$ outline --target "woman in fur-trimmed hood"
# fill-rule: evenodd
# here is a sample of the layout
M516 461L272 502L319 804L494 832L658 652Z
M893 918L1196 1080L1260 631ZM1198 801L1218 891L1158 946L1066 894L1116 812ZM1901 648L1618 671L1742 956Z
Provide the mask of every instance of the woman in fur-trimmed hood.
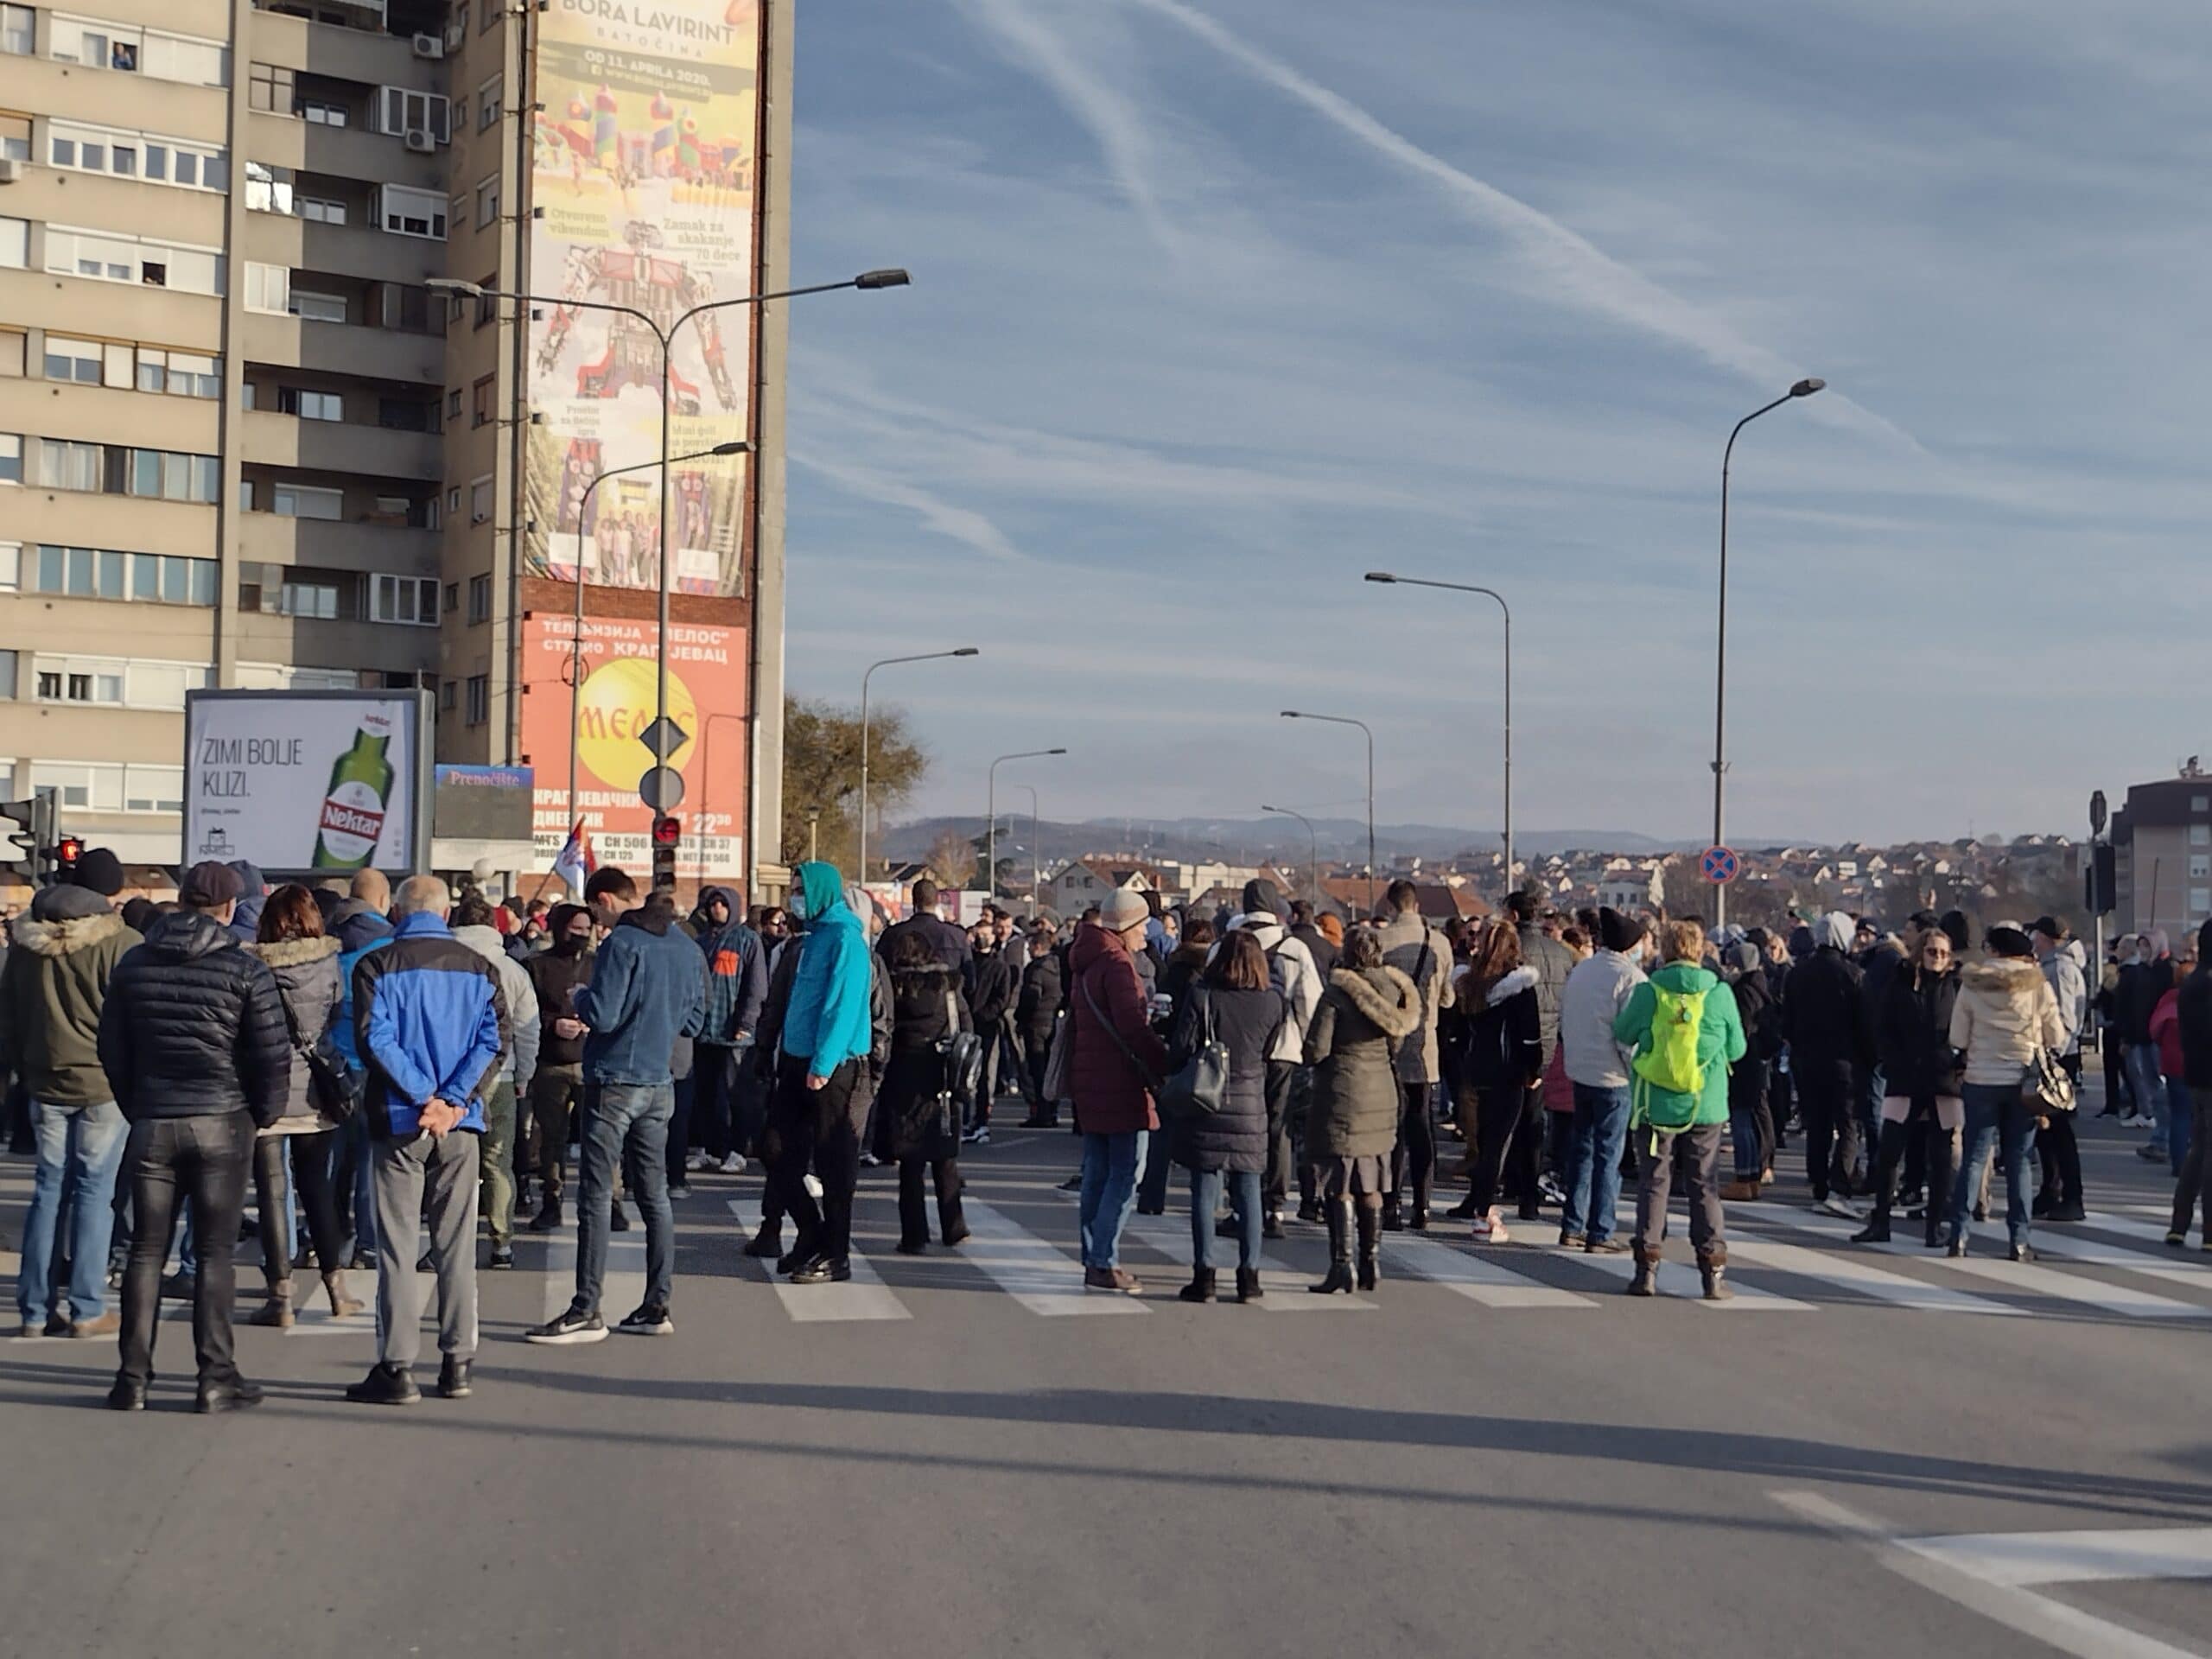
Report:
M1371 1290L1377 1280L1382 1201L1390 1185L1390 1155L1397 1136L1400 1099L1395 1062L1398 1044L1423 1023L1422 997L1405 973L1382 963L1380 939L1370 927L1352 932L1306 1028L1305 1061L1316 1068L1307 1120L1307 1160L1318 1168L1332 1249L1332 1268L1317 1291L1351 1290L1351 1241L1356 1207L1359 1247L1358 1286Z
M1983 1165L1996 1142L2008 1177L2007 1230L2012 1260L2031 1261L2026 1149L2037 1116L2023 1098L2023 1086L2040 1052L2061 1050L2066 1032L2051 987L2033 959L2033 944L2023 931L2000 924L1986 934L1987 960L1964 967L1949 1027L1949 1045L1964 1054L1965 1146L1955 1179L1949 1211L1948 1255L1963 1257L1967 1251L1967 1216Z

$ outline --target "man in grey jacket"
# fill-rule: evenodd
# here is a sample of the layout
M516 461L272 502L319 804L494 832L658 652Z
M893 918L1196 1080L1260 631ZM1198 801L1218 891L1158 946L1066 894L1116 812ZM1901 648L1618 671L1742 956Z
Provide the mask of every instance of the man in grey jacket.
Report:
M1323 989L1320 976L1306 945L1287 931L1281 918L1284 913L1282 898L1273 882L1255 879L1243 889L1243 912L1231 920L1230 928L1254 933L1269 961L1270 979L1285 995L1288 1014L1267 1061L1266 1090L1268 1152L1263 1179L1263 1237L1282 1237L1282 1211L1287 1199L1293 1164L1289 1111L1299 1068L1302 1065L1306 1032L1318 1007Z
M1400 1043L1396 1065L1402 1096L1398 1139L1394 1150L1392 1190L1384 1201L1382 1225L1388 1231L1405 1226L1401 1207L1402 1193L1409 1180L1412 1187L1411 1226L1420 1231L1427 1227L1435 1148L1431 1100L1439 1077L1438 1024L1440 1009L1453 1006L1452 950L1441 933L1428 925L1419 912L1419 892L1413 882L1397 879L1386 890L1382 909L1387 920L1378 931L1386 964L1404 973L1421 995L1422 1018L1420 1028Z
M1561 1175L1564 1192L1560 1245L1594 1254L1621 1254L1624 1248L1612 1238L1620 1183L1620 1166L1632 1100L1629 1057L1614 1039L1615 1021L1646 975L1638 962L1647 950L1643 923L1608 907L1599 912L1599 949L1572 969L1562 992L1559 1030L1565 1069L1574 1098L1567 1166Z

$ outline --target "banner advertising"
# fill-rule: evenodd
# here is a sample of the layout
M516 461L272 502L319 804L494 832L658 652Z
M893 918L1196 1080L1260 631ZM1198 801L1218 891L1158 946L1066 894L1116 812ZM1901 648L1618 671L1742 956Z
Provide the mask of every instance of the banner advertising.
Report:
M585 493L600 474L659 459L663 366L660 341L642 320L593 306L627 306L674 334L667 377L670 456L690 454L750 435L753 316L745 306L710 311L676 326L687 311L753 291L759 0L555 0L540 19L531 255L534 289L569 302L543 308L531 325L530 406L543 418L530 428L528 572L573 582L580 562L588 583L632 588L657 588L661 477L653 466ZM745 455L685 462L668 480L671 585L677 592L725 597L742 593Z
M747 633L741 626L675 623L670 628L668 712L687 737L669 758L685 782L677 873L681 878L742 877L747 794ZM653 761L642 737L656 714L658 664L653 621L594 616L584 622L582 691L575 699L576 814L584 820L597 861L642 872L650 867L649 832L652 814L639 799L639 785ZM570 676L574 620L569 614L524 613L522 743L536 779L535 842L540 868L550 869L567 837L572 701Z
M421 778L426 693L193 691L187 694L183 861L247 860L265 872L339 874L372 865L385 871L412 871L428 854L420 817L427 799Z

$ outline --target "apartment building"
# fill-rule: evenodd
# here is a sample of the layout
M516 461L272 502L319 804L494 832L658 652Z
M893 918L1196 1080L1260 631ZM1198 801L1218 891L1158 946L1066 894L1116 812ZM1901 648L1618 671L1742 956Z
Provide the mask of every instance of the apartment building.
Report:
M547 564L546 480L530 486L535 405L531 362L547 309L435 290L439 277L505 291L564 279L530 271L533 172L563 167L577 188L634 194L638 172L690 188L697 149L597 158L591 177L569 149L563 118L534 99L538 37L551 22L595 29L582 0L86 0L69 8L0 3L0 799L55 788L67 828L149 864L179 857L183 696L193 687L432 687L441 761L537 761L543 782L567 767L567 753L531 756L522 745L524 617L569 613L581 575L592 611L650 618L652 577ZM677 618L751 630L762 559L780 563L780 457L766 443L743 487L742 567L719 590L684 598ZM754 0L671 0L711 15L764 74L785 7ZM779 318L744 336L742 434L756 437L767 371L782 361ZM779 655L734 692L733 719L781 705ZM736 292L757 292L783 242L747 234ZM746 754L778 743L747 726Z
M2123 806L2113 815L2110 833L2114 852L2117 909L2113 925L2121 935L2163 928L2173 941L2176 956L2212 914L2212 776L2193 768L2177 778L2130 786Z

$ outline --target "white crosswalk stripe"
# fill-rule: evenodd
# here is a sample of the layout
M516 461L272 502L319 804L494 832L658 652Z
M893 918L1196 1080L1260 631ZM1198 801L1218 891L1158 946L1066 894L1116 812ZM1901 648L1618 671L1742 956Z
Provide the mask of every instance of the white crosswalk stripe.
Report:
M1779 1242L1745 1239L1739 1234L1730 1241L1731 1265L1739 1262L1831 1284L1894 1306L1931 1312L1999 1315L2023 1315L2026 1309L1888 1271L1857 1257L1840 1252L1829 1253Z
M1085 1291L1081 1262L1020 1225L988 1204L970 1199L964 1206L972 1236L961 1251L962 1258L979 1268L1029 1312L1049 1317L1145 1313L1151 1311L1135 1298Z
M755 1262L775 1292L783 1308L796 1323L822 1323L907 1319L912 1313L883 1281L876 1268L861 1252L850 1249L848 1258L853 1275L849 1281L798 1287L776 1273L774 1262L758 1258ZM728 1211L742 1223L745 1211L738 1199L727 1200Z
M1313 1295L1307 1288L1319 1276L1299 1274L1281 1261L1263 1252L1260 1259L1261 1286L1264 1294L1259 1306L1270 1313L1302 1313L1351 1310L1372 1312L1377 1305L1357 1295ZM1124 1230L1124 1238L1134 1238L1173 1260L1188 1261L1192 1245L1187 1217L1132 1215ZM1217 1239L1214 1254L1217 1266L1233 1268L1237 1255L1235 1243Z
M1702 1300L1702 1281L1695 1268L1681 1262L1662 1262L1656 1278L1661 1296L1697 1299L1699 1306L1719 1312L1815 1311L1816 1306L1745 1283L1732 1274L1729 1281L1738 1294L1731 1300L1716 1303ZM1634 1275L1635 1263L1632 1255L1602 1256L1561 1250L1548 1257L1625 1282Z
M1382 1251L1386 1271L1402 1272L1440 1285L1485 1307L1505 1309L1535 1308L1591 1308L1599 1305L1589 1297L1544 1283L1504 1268L1489 1257L1454 1248L1436 1238L1402 1234L1386 1235Z
M643 1301L646 1289L645 1247L641 1235L609 1235L599 1310L609 1328ZM574 1301L579 1252L579 1236L573 1220L558 1231L547 1235L548 1250L543 1301L544 1320L550 1322L570 1306Z

